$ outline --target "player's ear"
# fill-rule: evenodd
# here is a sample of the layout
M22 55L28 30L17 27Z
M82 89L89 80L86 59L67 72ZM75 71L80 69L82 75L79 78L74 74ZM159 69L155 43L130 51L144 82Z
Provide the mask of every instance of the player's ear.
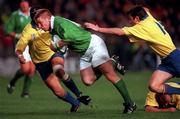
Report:
M134 19L135 23L139 23L140 21L140 20L139 16L136 16L132 19Z

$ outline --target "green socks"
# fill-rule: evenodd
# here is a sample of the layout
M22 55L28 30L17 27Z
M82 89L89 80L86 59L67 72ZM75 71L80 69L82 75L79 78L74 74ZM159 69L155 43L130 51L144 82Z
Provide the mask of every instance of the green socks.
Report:
M24 81L23 92L24 93L29 93L29 89L31 85L32 81L30 77L28 76L26 76Z
M24 74L21 70L22 69L18 69L16 72L16 73L12 79L11 78L10 84L14 86L15 86L15 84L19 78L20 78L25 75Z
M130 103L131 105L132 101L130 97L127 89L125 84L123 80L121 80L119 81L115 84L114 85L122 96L126 104L129 104Z

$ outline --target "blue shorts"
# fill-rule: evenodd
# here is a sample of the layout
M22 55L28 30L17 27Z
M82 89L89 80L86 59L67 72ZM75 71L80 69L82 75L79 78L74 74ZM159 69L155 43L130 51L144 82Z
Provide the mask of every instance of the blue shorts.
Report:
M161 63L158 67L157 69L160 70L167 72L173 75L173 77L180 77L180 50L177 49L175 50L169 54L166 58L161 59Z
M53 55L52 56L48 61L40 63L35 64L36 68L36 69L39 73L43 81L44 80L45 81L49 76L49 75L53 73L53 71L51 61L54 57L59 57L64 58L63 54L59 52L57 52Z

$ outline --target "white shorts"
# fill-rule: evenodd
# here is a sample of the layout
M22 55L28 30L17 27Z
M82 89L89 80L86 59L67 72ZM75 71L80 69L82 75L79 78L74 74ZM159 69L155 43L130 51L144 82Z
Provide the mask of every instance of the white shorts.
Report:
M23 53L24 59L25 57L26 62L31 61L32 61L29 53L29 47L28 45L25 49L25 51Z
M85 53L85 54L80 57L80 70L82 70L88 67L93 66L91 67L96 67L108 61L109 61L110 58L108 53L107 48L103 40L98 36L94 34L92 34L91 37L91 41L89 47Z

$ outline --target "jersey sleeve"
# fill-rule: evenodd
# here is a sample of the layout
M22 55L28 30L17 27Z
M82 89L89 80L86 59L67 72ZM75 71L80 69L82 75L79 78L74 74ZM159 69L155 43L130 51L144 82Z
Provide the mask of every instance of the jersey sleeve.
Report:
M16 12L12 13L5 26L5 33L8 34L9 34L14 31L15 27L15 17L16 13L14 13Z
M180 100L178 100L178 102L176 103L176 107L179 111L180 109Z
M177 109L180 110L180 95L176 94L173 94L172 97L172 103L175 104Z
M138 28L132 27L123 27L122 29L124 32L126 36L128 36L130 42L137 42L141 39L138 38L142 36L139 36L142 34L136 29Z
M152 106L157 107L155 106L159 107L159 105L156 100L155 97L155 93L151 92L150 90L149 93L147 95L146 99L145 106Z
M21 51L19 52L24 52L25 49L29 42L32 38L31 34L28 30L29 27L25 27L25 28L22 33L21 37L18 41L16 45L16 50Z

